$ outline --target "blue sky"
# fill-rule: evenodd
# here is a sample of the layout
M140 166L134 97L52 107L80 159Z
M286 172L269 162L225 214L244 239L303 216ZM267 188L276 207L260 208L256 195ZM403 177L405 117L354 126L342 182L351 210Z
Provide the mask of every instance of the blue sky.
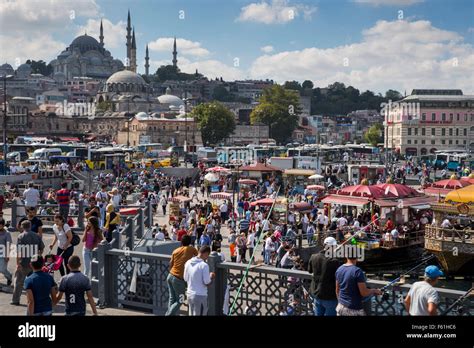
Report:
M0 18L7 24L1 25L0 44L10 36L26 42L4 55L0 51L0 60L10 60L14 57L40 55L45 60L50 60L69 44L77 34L86 30L97 38L98 22L102 17L106 23L105 44L115 58L125 59L125 44L124 29L129 8L137 36L139 72L144 73L143 62L146 43L152 43L150 53L153 71L160 65L171 61L171 37L178 37L178 65L185 71L190 72L197 68L210 77L223 76L228 79L237 78L267 78L282 81L289 79L303 80L307 78L323 85L337 79L361 89L374 89L379 91L390 86L400 89L416 87L417 80L422 79L424 86L438 81L444 87L458 87L474 91L468 77L472 77L474 33L474 0L209 0L94 0L62 0L59 11L62 16L41 13L48 10L48 0L0 0ZM42 46L32 42L30 26L33 31L42 26L47 41ZM74 20L63 19L71 9L76 11ZM38 17L33 19L23 14L28 8ZM396 79L386 79L382 71L396 75ZM8 25L8 18L15 18L15 23ZM447 68L451 65L458 69L453 72ZM415 64L409 69L405 69L405 64ZM395 47L387 47L392 40ZM50 7L58 8L57 2ZM288 10L293 11L287 19ZM404 45L399 50L395 45Z

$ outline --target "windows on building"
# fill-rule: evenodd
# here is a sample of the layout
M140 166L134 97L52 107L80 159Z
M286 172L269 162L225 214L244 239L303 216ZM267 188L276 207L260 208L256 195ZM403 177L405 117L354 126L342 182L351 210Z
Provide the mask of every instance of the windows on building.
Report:
M418 128L414 128L414 135L417 136L418 134Z
M425 140L423 138L421 141L421 144L425 145L423 144L425 144Z
M442 146L443 145L445 145L445 141L443 138L441 141Z
M410 136L412 135L412 130L409 126L409 128L407 128L407 135Z
M434 145L436 144L435 140L431 140L431 144Z
M436 120L436 115L437 114L433 113L431 115L431 120L434 121Z
M426 129L424 128L422 128L421 131L422 136L425 136L426 134Z
M446 114L444 113L442 113L441 121L442 119L442 121L446 121Z
M449 136L453 136L453 129L451 128L449 128Z
M407 144L411 144L411 140L409 138L407 141Z
M446 130L447 129L443 128L441 130L441 136L445 136L446 134Z
M434 136L436 135L436 129L435 128L431 128L431 135Z
M467 128L464 128L463 133L463 134L466 138L467 134Z
M458 112L457 115L456 120L459 121L460 121L460 115Z
M426 121L426 113L422 113L421 119L422 121Z
M456 128L456 136L459 136L459 128Z

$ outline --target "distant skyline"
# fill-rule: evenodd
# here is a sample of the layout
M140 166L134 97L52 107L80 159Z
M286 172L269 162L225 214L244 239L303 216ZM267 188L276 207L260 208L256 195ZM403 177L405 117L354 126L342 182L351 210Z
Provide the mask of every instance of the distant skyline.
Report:
M145 46L150 44L150 72L154 73L160 65L171 64L173 37L177 38L179 68L184 72L193 73L196 69L209 78L222 77L226 80L243 79L272 79L280 83L289 80L312 80L315 86L324 87L336 81L351 85L363 91L369 89L377 93L392 89L408 93L415 88L460 88L466 94L474 94L474 2L470 0L319 0L139 0L135 1L89 0L74 1L24 0L0 0L0 63L23 63L28 59L51 61L78 36L86 33L98 39L100 20L104 23L105 46L115 58L124 60L126 55L125 31L128 8L136 32L138 73L144 73Z

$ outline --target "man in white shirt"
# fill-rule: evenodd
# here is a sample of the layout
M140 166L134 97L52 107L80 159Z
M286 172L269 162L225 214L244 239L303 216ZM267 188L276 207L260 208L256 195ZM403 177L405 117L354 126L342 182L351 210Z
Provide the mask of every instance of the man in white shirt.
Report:
M156 234L155 235L155 239L159 241L163 241L165 240L165 236L161 228L158 228L158 230Z
M31 181L28 185L28 189L24 190L23 197L25 201L25 205L26 209L31 208L36 208L40 199L40 195L39 191L35 188L34 189L34 185Z
M209 273L209 267L206 262L211 251L210 246L204 246L200 248L198 256L192 258L186 262L184 270L184 279L187 284L187 288L186 292L189 308L189 316L196 316L207 315L208 307L207 296L208 298L208 292L207 288L210 284L215 275L213 272Z
M437 315L437 310L439 302L439 297L438 293L433 286L437 283L439 277L445 274L436 266L432 265L425 268L425 280L423 281L415 282L411 287L405 299L405 307L411 316L433 316Z
M220 213L222 221L225 223L225 222L227 219L228 206L227 205L225 201L219 208L220 209Z
M444 221L442 222L440 227L442 228L449 229L447 228L452 228L452 226L449 220L450 219L445 218L447 219L442 220Z
M348 222L346 218L343 216L342 216L338 219L337 224L337 226L340 228L346 226Z

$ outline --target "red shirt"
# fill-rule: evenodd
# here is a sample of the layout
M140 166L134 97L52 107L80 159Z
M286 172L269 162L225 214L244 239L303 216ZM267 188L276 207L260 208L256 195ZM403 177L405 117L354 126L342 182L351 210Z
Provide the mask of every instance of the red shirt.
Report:
M70 196L71 194L69 190L65 189L61 189L56 192L56 199L58 204L61 205L69 205L70 203Z
M385 229L389 231L391 231L394 227L393 222L390 220L388 220L385 225Z
M177 240L180 241L182 240L183 236L187 234L187 231L183 229L181 229L177 231Z

